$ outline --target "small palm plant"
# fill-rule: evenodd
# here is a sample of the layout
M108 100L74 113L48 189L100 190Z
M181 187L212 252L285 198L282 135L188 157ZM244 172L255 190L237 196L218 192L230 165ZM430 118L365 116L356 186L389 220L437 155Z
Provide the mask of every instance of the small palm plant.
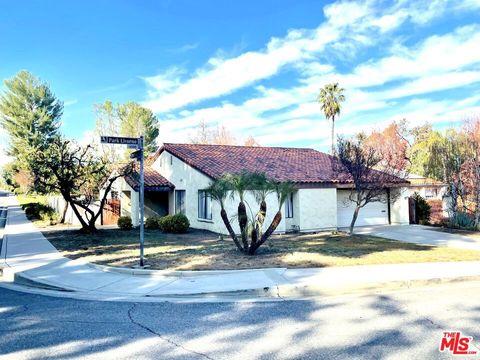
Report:
M235 233L233 229L225 209L225 202L231 190L231 186L230 182L224 177L221 178L216 180L211 183L207 190L213 200L217 201L220 205L221 210L220 213L221 217L228 232L238 249L243 252L243 247Z
M281 210L289 194L296 190L292 184L285 182L276 182L269 179L263 174L243 172L237 175L227 174L221 178L212 182L207 190L213 199L219 203L221 208L220 215L229 234L237 247L243 254L254 255L260 246L266 242L276 229L282 220L282 214ZM278 209L271 223L265 232L263 230L267 212L267 204L266 199L268 194L276 193L278 204ZM238 199L239 203L237 207L237 211L236 218L238 222L240 233L238 237L234 230L225 208L225 205L228 198L232 201ZM250 217L247 208L252 209L246 201L246 194L251 193L257 202L258 210L257 212L250 211Z

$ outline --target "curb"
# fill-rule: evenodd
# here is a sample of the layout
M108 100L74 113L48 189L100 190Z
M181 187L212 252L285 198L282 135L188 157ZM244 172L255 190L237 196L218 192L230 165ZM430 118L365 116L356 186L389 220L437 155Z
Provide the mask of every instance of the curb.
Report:
M288 268L258 268L250 269L228 270L187 270L183 271L179 270L160 270L138 269L123 267L115 267L85 262L82 262L83 263L104 272L117 273L139 276L148 276L152 277L159 276L168 277L166 276L179 277L189 277L200 276L219 275L245 273L268 270L283 274ZM81 262L80 260L72 260L77 261Z
M337 286L323 286L315 284L311 285L307 284L303 285L280 285L275 289L269 290L282 298L287 298L291 299L300 298L305 298L319 296L343 295L367 292L374 292L399 290L438 285L474 281L480 281L480 275L474 275L472 276L465 276L446 278L437 278L413 280L407 280L384 282L368 282L349 285Z
M55 297L55 293L62 293L66 296L74 298L82 298L86 296L95 296L107 299L123 298L138 299L144 301L168 301L209 300L213 302L231 301L236 299L241 300L259 301L274 300L303 300L316 297L328 296L345 295L386 291L404 290L421 287L449 284L473 281L480 281L480 275L445 278L435 278L419 280L412 280L385 282L366 282L349 285L333 286L314 284L303 284L298 285L292 284L280 285L255 289L229 291L201 292L188 294L178 293L155 295L136 295L129 293L105 293L100 290L85 290L74 288L64 288L47 281L38 281L34 278L20 273L15 273L13 284L32 289L37 289L49 292Z

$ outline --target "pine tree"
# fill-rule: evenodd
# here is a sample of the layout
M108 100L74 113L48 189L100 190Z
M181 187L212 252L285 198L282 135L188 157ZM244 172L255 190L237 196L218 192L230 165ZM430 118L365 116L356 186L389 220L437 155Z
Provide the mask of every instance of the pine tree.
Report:
M144 149L146 155L155 152L157 148L156 140L159 134L159 126L157 117L148 109L143 107L137 103L133 102L128 102L124 104L118 104L114 105L111 101L107 100L102 104L95 105L96 116L97 114L96 134L103 135L135 137L144 136ZM109 154L109 158L115 161L120 160L118 155Z
M30 170L29 165L29 159L31 154L38 151L44 151L58 135L58 130L63 110L63 104L51 91L48 85L27 71L21 71L11 79L5 81L6 90L0 97L0 122L9 136L9 142L8 155L13 156L19 168Z
M120 121L120 129L121 135L125 136L138 137L142 135L144 136L144 150L146 155L155 152L157 149L157 145L156 140L159 134L158 118L152 113L152 111L134 102L129 102L125 104L118 105L117 110L118 117Z

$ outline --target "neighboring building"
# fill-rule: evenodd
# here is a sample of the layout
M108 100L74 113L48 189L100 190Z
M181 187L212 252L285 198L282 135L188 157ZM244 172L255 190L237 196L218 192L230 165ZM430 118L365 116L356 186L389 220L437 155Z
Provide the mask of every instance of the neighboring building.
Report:
M309 231L332 229L349 226L355 205L347 199L353 184L347 180L340 180L333 169L333 158L329 155L312 149L298 148L229 146L224 145L169 144L166 143L146 161L145 182L145 216L172 214L182 212L188 217L193 228L204 229L220 233L227 232L220 217L220 206L204 192L213 179L220 178L224 173L260 172L277 181L289 181L295 184L297 189L288 199L282 210L283 218L276 231L283 232L292 230ZM377 202L366 205L360 212L356 225L383 225L391 223L408 223L408 197L402 194L395 202ZM116 180L113 191L120 197L122 215L138 214L138 175ZM385 189L385 200L395 193L402 192L407 181L396 177L391 189ZM276 198L273 193L267 199L267 224L272 218L279 207ZM228 200L226 206L227 214L232 217L236 215L238 201ZM131 220L138 226L138 216L134 215ZM247 202L254 204L253 198L246 198Z
M407 187L409 195L413 195L415 192L420 194L423 198L427 199L432 199L443 200L446 190L446 185L439 181L419 175L415 174L409 174L407 179L410 183Z
M433 223L439 223L448 217L449 198L446 194L447 188L446 184L436 180L415 174L410 174L407 178L410 183L406 188L406 193L410 198L415 192L427 200L431 208L431 214L430 221ZM409 209L409 215L410 223L417 223L415 212L415 204L410 200Z

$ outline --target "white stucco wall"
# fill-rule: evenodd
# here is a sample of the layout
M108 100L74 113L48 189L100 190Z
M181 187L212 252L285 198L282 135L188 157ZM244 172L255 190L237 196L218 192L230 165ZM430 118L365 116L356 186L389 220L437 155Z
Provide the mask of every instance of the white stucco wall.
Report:
M337 225L337 190L334 188L316 188L314 189L299 189L297 193L298 197L299 211L299 219L300 231L310 231L330 229L336 229Z
M185 207L186 215L190 221L191 227L199 229L204 229L216 232L220 232L221 228L219 225L219 214L220 210L218 204L212 201L212 221L198 219L198 190L207 188L210 183L211 179L197 170L193 168L168 152L164 151L151 166L175 186L175 190L185 190ZM169 198L169 210L172 215L174 212L175 201L173 191Z
M135 227L139 226L139 193L134 190L123 178L118 178L112 186L112 190L117 191L120 198L121 216L127 216L131 217L133 226ZM127 196L126 192L130 194L130 197Z
M391 189L392 200L398 195L397 199L391 203L391 224L409 224L409 213L408 198L410 195L408 188L398 188L396 189Z
M405 196L413 196L417 191L420 195L427 200L434 199L438 200L442 200L442 204L443 214L444 217L448 217L450 198L446 195L447 189L446 185L438 188L438 192L436 197L426 197L426 190L429 186L419 187L410 186L410 187L404 189Z
M300 226L299 195L298 191L297 191L293 193L293 217L291 218L286 218L286 205L284 205L282 211L282 215L284 216L285 226L285 230L288 231L294 231L298 230Z
M431 189L431 187L427 186L409 186L406 190L409 196L413 195L415 192L419 193L422 197L428 200L429 199L435 199L442 200L446 192L446 188L445 186L437 188L437 196L427 196L427 189Z

